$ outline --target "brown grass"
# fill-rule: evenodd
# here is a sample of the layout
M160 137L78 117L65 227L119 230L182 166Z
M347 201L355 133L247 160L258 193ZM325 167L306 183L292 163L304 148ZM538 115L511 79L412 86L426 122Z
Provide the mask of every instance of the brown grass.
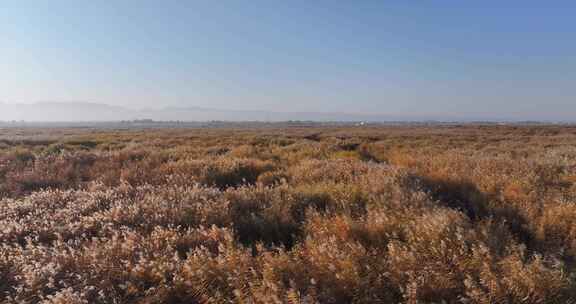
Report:
M565 126L466 126L228 130L192 129L131 131L2 129L0 135L0 295L1 303L576 303L576 128Z

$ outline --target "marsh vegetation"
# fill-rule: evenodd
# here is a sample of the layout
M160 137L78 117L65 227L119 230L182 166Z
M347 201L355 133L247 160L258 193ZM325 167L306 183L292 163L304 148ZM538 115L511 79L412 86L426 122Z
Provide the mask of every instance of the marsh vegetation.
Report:
M576 128L567 126L466 126L231 129L86 130L78 129L5 129L0 131L0 300L4 303L504 303L571 303L576 297Z

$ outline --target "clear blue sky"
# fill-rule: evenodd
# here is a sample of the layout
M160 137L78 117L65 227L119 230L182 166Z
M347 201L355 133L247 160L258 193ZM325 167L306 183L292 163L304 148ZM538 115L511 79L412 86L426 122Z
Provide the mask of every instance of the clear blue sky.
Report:
M576 1L217 1L57 1L11 1L0 2L0 101L10 103L46 101L85 101L137 107L188 106L275 111L334 111L394 114L439 114L462 115L475 114L549 119L573 117L576 112Z

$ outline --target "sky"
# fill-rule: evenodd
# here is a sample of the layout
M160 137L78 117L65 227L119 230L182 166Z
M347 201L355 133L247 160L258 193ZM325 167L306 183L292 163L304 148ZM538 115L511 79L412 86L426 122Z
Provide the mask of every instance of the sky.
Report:
M49 101L92 102L136 108L197 107L238 110L341 112L366 113L502 117L534 119L565 119L576 115L576 1L336 1L280 1L268 0L236 1L134 0L112 1L48 1L0 0L0 103L31 103Z

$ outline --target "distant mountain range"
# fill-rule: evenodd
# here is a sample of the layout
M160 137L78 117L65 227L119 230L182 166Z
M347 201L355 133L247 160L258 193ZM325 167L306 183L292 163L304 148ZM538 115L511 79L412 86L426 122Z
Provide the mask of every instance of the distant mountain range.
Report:
M132 109L124 107L97 103L71 102L42 102L31 104L12 104L0 103L0 121L54 122L95 122L150 119L157 121L184 121L189 122L196 121L200 122L207 121L272 121L270 122L297 120L302 121L340 121L344 122L357 121L383 122L390 121L504 121L508 119L488 119L480 117L418 116L405 115L401 116L378 114L362 114L327 112L284 112L224 110L196 107L168 107L157 109Z
M69 102L43 102L31 104L10 104L0 103L0 121L60 122L91 122L145 119L151 119L159 121L211 121L215 120L224 121L286 121L290 120L331 121L377 121L404 120L408 117L394 117L382 115L371 115L340 113L300 112L235 111L195 107L168 107L157 109L132 109L124 107L95 103Z

